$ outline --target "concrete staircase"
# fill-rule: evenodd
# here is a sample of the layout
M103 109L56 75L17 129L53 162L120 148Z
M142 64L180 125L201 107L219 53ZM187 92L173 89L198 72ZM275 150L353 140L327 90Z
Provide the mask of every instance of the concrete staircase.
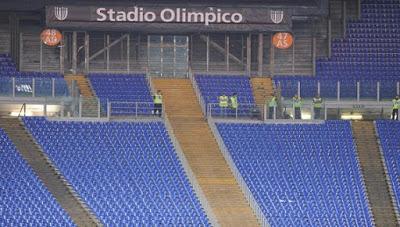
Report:
M255 100L256 104L261 105L263 105L267 102L265 101L270 99L274 92L274 90L272 80L270 77L253 77L252 79L251 77L251 82L253 93Z
M0 127L4 129L10 138L16 146L18 150L34 171L39 178L53 195L57 201L66 211L78 226L98 226L101 224L91 212L87 206L83 203L73 190L63 178L61 174L55 168L45 154L41 150L41 148L37 145L32 136L28 133L23 124L18 118L0 118Z
M87 77L83 75L65 75L64 77L69 87L71 87L73 81L76 81L76 83L80 92L82 104L82 117L98 117L99 105L98 100L93 91L91 87Z
M376 136L373 121L357 121L352 124L353 133L355 140L358 154L370 204L375 221L376 226L388 227L391 226L399 226L399 223L397 223L396 216L390 193L385 171Z
M210 205L212 210L221 226L260 226L253 212L245 198L220 151L217 143L208 124L204 119L199 103L191 83L189 79L151 79L155 89L162 91L163 95L164 106L175 135L192 170L204 194Z
M64 78L69 86L71 86L73 81L75 80L80 91L80 94L84 97L93 97L94 95L88 80L84 75L65 75Z

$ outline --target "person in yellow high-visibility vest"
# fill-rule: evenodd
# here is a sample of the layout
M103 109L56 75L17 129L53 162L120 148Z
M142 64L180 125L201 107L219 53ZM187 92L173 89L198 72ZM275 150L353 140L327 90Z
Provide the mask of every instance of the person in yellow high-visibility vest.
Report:
M230 107L234 110L236 110L237 109L239 104L238 105L238 100L237 93L233 93L233 95L229 97L230 101Z
M219 96L219 105L221 113L222 116L226 111L225 109L228 107L228 95L227 97L224 93L223 95Z
M160 90L158 90L153 96L154 109L153 112L154 115L157 115L161 117L162 113L162 101L163 103L162 98L163 100L162 94Z
M293 98L294 117L294 119L299 119L303 118L301 116L301 110L303 103L301 97L300 97L296 95Z
M276 115L275 111L276 113L277 103L277 98L275 94L273 94L271 98L272 99L267 100L266 104L268 105L268 119L273 119Z
M392 109L392 120L399 120L399 112L400 104L400 100L399 96L396 96L392 101L393 104Z

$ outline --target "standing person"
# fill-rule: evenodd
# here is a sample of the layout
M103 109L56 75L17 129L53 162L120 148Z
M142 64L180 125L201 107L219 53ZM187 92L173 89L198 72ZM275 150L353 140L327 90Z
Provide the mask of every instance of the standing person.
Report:
M400 104L400 100L399 96L396 96L392 101L393 105L392 106L392 118L390 119L395 120L399 120L399 112Z
M321 112L322 104L323 101L321 97L317 94L313 99L314 118L315 119L320 119L321 115L320 117Z
M301 97L300 97L296 95L293 98L293 103L294 113L295 111L294 115L295 119L301 119L301 112L302 102Z
M228 95L227 97L224 93L223 95L219 96L219 103L220 111L221 115L224 115L226 111L225 109L228 107Z
M161 117L162 113L162 99L163 99L162 95L161 90L157 90L157 92L153 95L153 99L154 107L153 114Z
M236 111L236 110L238 107L238 100L237 93L233 93L233 94L230 98L229 96L230 106L231 108Z
M275 94L273 94L271 98L267 103L268 107L268 119L273 119L274 117L274 112L276 115L275 111L276 113L277 102L277 98Z

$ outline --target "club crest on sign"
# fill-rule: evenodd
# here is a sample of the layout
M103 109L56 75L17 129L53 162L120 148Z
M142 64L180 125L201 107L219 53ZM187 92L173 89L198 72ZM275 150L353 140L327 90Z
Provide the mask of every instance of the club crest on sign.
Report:
M65 20L67 18L68 14L68 8L64 7L54 7L54 14L57 19L61 21Z
M273 23L278 24L282 22L283 21L283 17L284 13L282 10L271 10L270 12L270 16Z

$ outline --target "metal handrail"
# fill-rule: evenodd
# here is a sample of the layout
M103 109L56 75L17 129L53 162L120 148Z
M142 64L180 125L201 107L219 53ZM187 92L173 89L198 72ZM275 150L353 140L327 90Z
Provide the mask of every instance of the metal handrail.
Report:
M247 184L239 171L234 163L233 159L228 151L227 147L226 147L218 130L214 122L211 118L208 118L208 123L212 132L215 137L218 144L221 152L227 162L230 169L239 185L249 204L256 216L261 225L261 226L265 227L269 226L267 219L261 209L254 197Z
M380 156L382 164L384 168L385 175L387 184L388 186L392 204L394 209L397 222L398 223L400 223L400 212L399 212L397 204L395 195L389 174L383 151L382 145L381 144L381 140L377 129L376 122L376 121L373 122L374 126L375 136L376 136L379 149ZM370 211L371 213L373 212L371 211Z
M207 114L207 111L204 99L201 93L196 80L195 79L192 71L190 67L189 72L189 77L193 86L194 90L200 105L204 116L208 115Z
M216 227L220 226L216 217L212 210L212 209L208 202L190 166L186 158L178 141L175 136L174 131L169 120L168 116L164 111L164 121L167 131L179 158L181 162L185 172L201 204L204 209L211 224L211 225Z
M24 110L24 118L26 115L26 103L23 103L19 112L18 117L18 119L21 115L22 110Z

